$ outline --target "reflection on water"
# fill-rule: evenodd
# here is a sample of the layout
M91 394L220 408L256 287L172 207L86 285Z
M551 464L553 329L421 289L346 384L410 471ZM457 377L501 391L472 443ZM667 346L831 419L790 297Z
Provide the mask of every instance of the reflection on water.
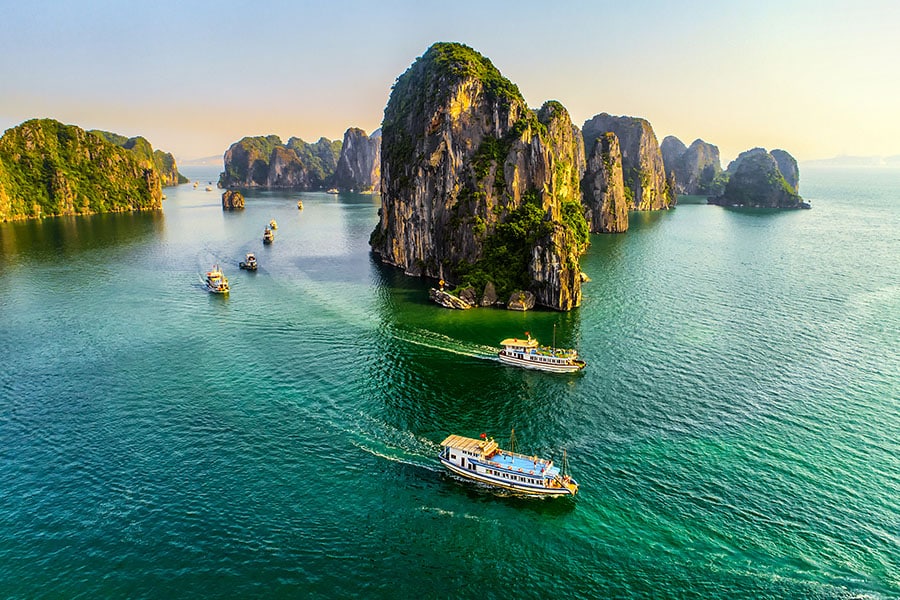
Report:
M111 213L81 216L66 216L5 223L0 223L0 253L5 265L21 257L26 257L30 260L74 260L84 253L94 251L107 251L119 247L133 246L152 236L160 235L164 231L165 221L162 211L145 211L141 212Z

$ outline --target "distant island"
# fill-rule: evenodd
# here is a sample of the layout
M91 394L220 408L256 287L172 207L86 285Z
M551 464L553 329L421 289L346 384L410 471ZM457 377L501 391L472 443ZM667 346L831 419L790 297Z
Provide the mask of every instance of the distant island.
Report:
M804 167L815 168L843 168L864 167L887 168L900 168L900 155L886 156L858 156L842 155L836 157L804 161L802 163Z
M6 221L54 216L161 209L163 177L157 167L152 147L141 138L129 149L108 140L106 135L97 135L73 125L66 125L52 119L32 119L8 130L0 138L0 221ZM167 173L177 172L173 158Z
M796 159L786 151L778 149L768 152L762 148L756 148L743 152L723 171L720 164L719 151L717 147L697 138L688 148L675 136L667 136L660 145L670 183L679 194L706 196L709 204L738 207L790 209L811 207L799 196L799 167Z
M708 199L708 203L724 206L785 209L810 208L809 204L803 201L799 194L799 168L796 160L785 150L773 150L769 152L762 148L755 148L742 153L730 163L726 172L728 179L722 194Z
M346 131L343 141L332 141L323 137L314 143L308 143L297 137L292 137L284 144L277 135L246 137L233 144L224 154L224 169L219 178L219 188L273 188L303 190L316 190L335 188L345 191L378 191L380 184L380 134L377 130L370 138L361 129L351 128Z

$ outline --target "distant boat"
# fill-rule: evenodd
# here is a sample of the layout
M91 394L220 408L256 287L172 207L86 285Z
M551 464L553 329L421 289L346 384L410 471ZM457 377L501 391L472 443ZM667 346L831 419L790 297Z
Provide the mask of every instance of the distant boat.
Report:
M510 439L510 450L501 450L493 439L481 434L481 440L450 434L441 444L440 462L453 473L490 486L512 490L519 493L538 496L558 496L575 495L580 485L566 473L566 461L564 453L563 469L556 467L551 460L515 453L515 433L513 429Z
M508 338L501 342L503 348L498 354L499 360L505 364L544 371L561 373L579 371L585 367L585 362L578 359L577 351L572 349L555 348L555 334L553 347L540 346L537 340L533 338L526 331L526 339Z
M331 188L327 190L327 193L332 194L339 194L339 190L336 188Z
M209 192L213 191L213 188L210 186L206 186L205 189L205 191Z
M277 230L277 224L275 219L272 219L269 224L269 227L273 230Z
M258 267L257 259L253 253L247 253L244 261L240 261L239 265L241 269L256 271Z
M298 200L297 205L298 210L302 210L303 208L303 202Z
M274 234L272 230L267 226L264 231L263 240L264 244L270 244L274 242Z
M206 278L204 282L209 292L217 294L228 294L230 290L228 280L221 271L218 264L216 264L206 274Z

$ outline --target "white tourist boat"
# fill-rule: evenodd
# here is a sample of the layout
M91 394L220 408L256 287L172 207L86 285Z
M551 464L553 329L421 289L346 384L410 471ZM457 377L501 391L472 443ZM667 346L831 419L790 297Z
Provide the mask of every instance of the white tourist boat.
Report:
M562 471L553 464L552 460L515 453L514 430L510 440L510 450L500 449L494 439L482 434L480 439L469 438L457 435L449 435L442 443L440 458L441 463L452 472L460 476L491 486L510 490L524 494L538 496L558 496L575 495L579 487L578 483L565 472L565 457Z
M501 342L503 348L498 354L499 360L505 364L544 371L563 373L579 371L585 367L585 361L578 359L577 350L542 346L526 331L526 339L508 338Z
M228 280L221 271L218 265L214 265L211 270L206 273L206 278L204 282L208 291L217 294L228 294L230 290Z

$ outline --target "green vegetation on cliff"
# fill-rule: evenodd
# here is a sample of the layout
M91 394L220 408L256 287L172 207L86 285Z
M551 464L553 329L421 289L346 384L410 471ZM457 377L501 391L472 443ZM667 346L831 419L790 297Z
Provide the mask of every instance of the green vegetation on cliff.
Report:
M384 164L397 166L414 158L415 141L409 132L409 124L420 122L425 118L423 98L416 90L427 90L438 96L428 98L429 103L442 104L454 88L456 84L473 79L479 81L487 98L507 108L516 103L524 108L526 104L517 86L504 77L491 61L470 47L463 44L442 42L434 44L397 79L392 89L391 98L386 108L382 125L383 138L394 140L387 149L382 148ZM408 178L402 172L394 175L399 181Z
M471 286L478 290L483 290L487 282L493 282L499 298L508 298L513 291L529 289L532 283L529 270L532 249L539 240L548 238L553 233L553 224L546 220L536 192L530 192L521 206L512 212L504 222L498 224L493 232L485 239L483 256L472 264L462 262L456 268L463 288Z
M428 71L440 77L448 76L457 80L472 78L481 81L485 91L491 99L498 100L507 105L515 101L525 102L517 86L502 75L489 59L468 46L458 43L436 43L430 47L422 59L427 69L429 61L436 67Z
M228 160L228 153L224 165L224 172L220 175L219 184L223 187L227 187L233 182L242 182L253 181L263 186L267 179L269 160L275 148L283 146L279 136L275 135L268 136L260 136L244 137L231 147L229 153L240 149L241 160Z
M304 142L301 138L293 137L288 140L286 147L293 150L309 172L313 185L322 186L328 183L335 172L342 147L342 140L336 140L332 141L322 137L315 144Z
M90 130L89 132L102 138L116 145L132 151L139 160L151 165L159 172L164 186L172 186L189 182L189 179L179 172L173 154L158 150L154 150L148 140L140 136L129 138L115 133L98 130Z
M154 209L161 208L161 181L158 172L129 151L75 126L63 124L51 119L34 119L8 130L0 139L0 221L47 216Z

